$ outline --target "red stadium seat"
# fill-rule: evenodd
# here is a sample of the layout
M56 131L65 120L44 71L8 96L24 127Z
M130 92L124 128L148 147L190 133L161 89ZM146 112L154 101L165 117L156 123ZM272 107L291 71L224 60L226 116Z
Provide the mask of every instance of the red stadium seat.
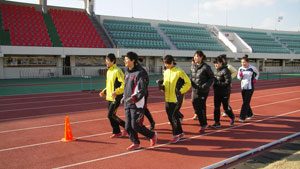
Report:
M99 41L103 41L101 37L97 32L95 28L87 16L85 12L79 11L58 10L56 9L49 9L51 17L52 17L58 33L62 41L66 40L67 38L69 43L63 43L63 46L67 47L71 46L78 47L88 47L89 45L85 43L88 40L92 37L96 38Z
M50 39L47 30L45 23L41 14L41 12L35 11L35 7L30 7L18 5L5 4L1 4L2 17L4 28L4 30L9 30L10 32L12 45L40 46L40 43L41 39ZM37 34L38 36L35 35Z

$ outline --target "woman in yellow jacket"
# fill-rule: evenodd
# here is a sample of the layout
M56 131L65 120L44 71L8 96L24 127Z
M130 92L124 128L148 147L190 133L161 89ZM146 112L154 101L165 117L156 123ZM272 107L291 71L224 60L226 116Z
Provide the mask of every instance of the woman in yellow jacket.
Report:
M121 99L122 99L124 90L124 75L121 69L117 67L116 63L116 59L115 55L111 53L106 56L106 64L108 68L106 78L106 88L104 89L99 93L100 97L102 97L106 96L106 100L108 101L108 118L110 121L111 125L113 129L113 135L109 136L112 138L126 136L126 129L125 131L124 129L122 134L119 126L125 127L125 122L122 120L116 115L117 109L119 107Z
M175 67L176 64L172 55L166 55L163 60L164 64L166 68L163 75L163 82L160 88L165 94L166 110L168 117L169 120L172 126L172 128L173 136L169 143L175 143L179 141L180 139L184 137L184 135L179 117L179 111L183 100L183 96L191 87L191 82L187 75L186 74L181 68L177 67Z

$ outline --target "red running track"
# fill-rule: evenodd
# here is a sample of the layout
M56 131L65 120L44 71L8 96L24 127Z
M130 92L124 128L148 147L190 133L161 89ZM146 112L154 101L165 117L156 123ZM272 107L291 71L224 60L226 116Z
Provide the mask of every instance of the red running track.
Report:
M245 123L236 122L234 126L230 126L228 118L221 117L222 128L218 129L208 129L205 134L199 134L199 121L192 120L193 110L190 99L190 92L186 96L186 100L182 107L181 111L185 116L183 123L183 129L185 133L185 139L176 144L169 144L168 140L172 137L171 127L167 122L167 116L165 112L163 95L155 88L150 88L149 104L148 106L156 122L156 130L158 134L158 144L153 147L149 147L149 140L140 135L142 149L137 151L127 151L126 149L131 143L128 138L110 139L111 129L109 122L106 117L106 102L95 93L93 94L80 92L11 96L0 97L0 168L122 168L162 168L166 169L183 168L201 168L218 162L298 132L300 127L300 78L289 78L289 79L258 81L251 104L255 117ZM238 83L234 83L231 96L231 105L237 118L242 102ZM64 116L69 114L73 135L78 140L66 143L59 141L64 135ZM208 123L213 125L213 97L212 92L207 101ZM118 110L118 115L124 119L124 111L122 105ZM148 125L147 118L144 123Z

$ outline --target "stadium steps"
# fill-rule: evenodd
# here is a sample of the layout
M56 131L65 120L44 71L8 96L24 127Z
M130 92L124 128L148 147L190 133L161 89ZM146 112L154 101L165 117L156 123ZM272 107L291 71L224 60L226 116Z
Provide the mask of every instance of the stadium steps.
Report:
M217 41L219 45L223 47L226 51L231 51L231 49L224 44L223 41L222 41L218 38L216 33L212 30L213 29L208 27L205 29L209 32L210 32L211 37Z
M177 48L171 41L168 37L169 36L166 36L162 30L157 26L153 27L157 30L158 34L160 34L164 41L170 46L171 50L177 50Z
M178 49L183 50L196 50L201 49L205 51L226 51L224 47L213 37L212 37L210 32L203 27L195 26L178 25L174 24L165 24L159 23L158 26L168 37L171 41Z
M0 7L0 45L11 45L10 36L8 29L6 32L3 28L2 19L2 12Z
M88 19L89 18L96 29L97 31L100 35L107 46L105 47L109 48L113 48L115 45L111 39L110 38L108 34L104 29L106 29L101 24L94 16L88 15Z
M54 47L62 47L61 41L59 37L56 29L50 14L49 13L45 14L43 13L42 15L45 21L45 22L48 32L50 39L51 40Z
M129 21L123 20L119 20L103 19L103 24L108 31L110 36L111 36L115 43L119 48L129 48L150 49L170 49L170 47L164 40L157 31L150 23L146 22Z
M284 48L290 52L291 53L295 53L293 51L288 48L288 46L277 39L276 36L272 35L274 34L268 33L268 35L269 35L276 40L274 41L277 42L283 47L281 48Z

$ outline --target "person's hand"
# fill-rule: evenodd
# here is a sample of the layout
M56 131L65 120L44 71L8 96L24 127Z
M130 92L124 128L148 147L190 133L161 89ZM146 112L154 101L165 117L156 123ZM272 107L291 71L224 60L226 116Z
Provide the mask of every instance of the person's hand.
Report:
M117 95L114 91L112 94L113 99L114 98L115 99Z
M129 104L132 104L133 102L132 98L130 97L126 99L125 102Z
M239 75L241 78L243 75L243 74L240 70Z
M253 80L253 84L255 84L257 80L254 78Z
M103 91L102 90L99 94L100 97L104 97L105 96L105 92Z
M183 94L179 91L181 90L176 90L176 96L178 96L178 97L182 95Z

